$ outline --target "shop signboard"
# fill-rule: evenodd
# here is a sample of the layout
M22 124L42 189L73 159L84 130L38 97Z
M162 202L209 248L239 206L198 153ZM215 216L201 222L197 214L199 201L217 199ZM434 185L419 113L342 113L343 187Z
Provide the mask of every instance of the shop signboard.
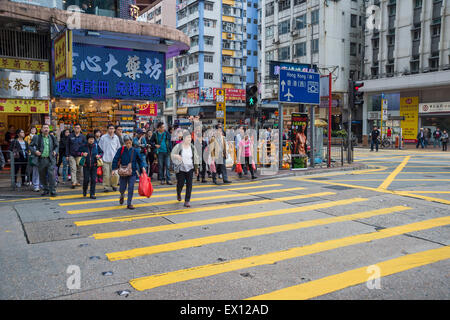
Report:
M157 116L158 105L155 103L152 103L148 104L143 104L139 105L139 115L146 116Z
M245 89L238 89L230 88L226 88L225 90L226 100L229 101L245 101L246 99L246 94Z
M190 105L198 104L199 98L199 89L197 88L193 89L189 89L187 92L187 104Z
M0 68L2 69L25 70L29 71L42 72L49 72L49 62L47 61L42 61L25 59L9 58L0 58Z
M54 59L54 70L55 80L59 81L63 79L68 79L72 78L72 30L64 30L54 41L53 47Z
M415 142L417 137L418 129L418 124L419 102L419 97L405 97L400 99L400 116L404 117L404 120L401 121L402 134L405 142Z
M137 100L147 100L156 102L165 100L165 55L161 52L114 48L75 43L73 43L73 78L57 81L53 87L54 97L75 98L108 99Z
M49 100L45 100L23 99L25 100L17 99L0 99L0 113L26 113L24 114L33 113L44 113L49 114Z
M49 90L48 86L49 82L49 74L47 73L24 72L6 71L0 71L0 96L4 98L36 99L49 99Z
M291 113L291 132L290 136L292 140L292 144L291 155L292 162L291 169L306 169L308 163L307 148L308 142L307 138L308 126L308 115L300 113Z
M437 113L450 113L450 102L438 102L434 103L423 103L419 104L419 112L420 114Z

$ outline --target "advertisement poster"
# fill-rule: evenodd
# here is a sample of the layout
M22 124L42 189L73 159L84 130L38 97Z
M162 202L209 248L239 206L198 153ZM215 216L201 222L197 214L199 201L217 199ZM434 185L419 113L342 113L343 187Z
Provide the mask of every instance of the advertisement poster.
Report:
M306 169L308 164L307 146L308 146L307 134L308 130L308 115L300 113L292 113L291 118L291 132L292 146L291 150L292 158L291 156L292 162L291 169Z
M412 143L416 142L416 138L418 133L418 121L419 105L419 101L418 97L406 97L400 99L400 116L404 116L404 120L401 121L401 125L404 142L408 143L408 142Z

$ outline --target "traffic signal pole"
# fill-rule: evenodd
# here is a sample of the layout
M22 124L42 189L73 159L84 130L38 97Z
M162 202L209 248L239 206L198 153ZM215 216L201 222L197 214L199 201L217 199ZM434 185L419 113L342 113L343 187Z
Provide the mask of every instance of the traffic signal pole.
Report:
M331 121L332 101L332 75L331 73L328 75L329 79L329 95L328 114L328 142L327 149L328 154L327 161L327 167L331 167L331 127Z

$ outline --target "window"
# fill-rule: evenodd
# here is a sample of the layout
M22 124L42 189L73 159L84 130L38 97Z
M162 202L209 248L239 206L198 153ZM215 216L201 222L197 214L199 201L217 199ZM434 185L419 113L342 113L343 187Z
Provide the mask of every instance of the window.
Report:
M253 37L254 40L257 40L257 36L256 33Z
M319 40L317 39L313 39L312 41L311 39L312 53L318 53L319 51Z
M280 35L288 33L290 30L290 20L286 20L284 21L279 23L278 28L278 34Z
M433 57L429 59L429 67L431 71L435 71L439 69L439 57Z
M306 0L295 0L294 2L294 6L299 5L306 2Z
M319 11L318 9L311 12L311 24L313 24L314 25L319 23Z
M197 46L198 44L198 36L195 36L190 38L191 40L191 44L190 42L191 47L193 46Z
M256 24L258 23L257 19L253 19L253 23Z
M302 29L306 27L306 14L304 14L295 18L295 29L298 30Z
M171 59L167 59L166 64L166 70L174 68L173 67L173 58L169 58Z
M357 26L357 15L351 14L351 26L352 28L356 28Z
M204 75L204 79L211 80L213 80L213 73L206 73L205 71Z
M415 8L421 8L422 6L422 0L415 0Z
M269 2L271 3L266 4L266 10L265 15L266 17L270 16L274 14L274 2Z
M172 108L173 106L173 98L169 97L167 97L166 104L166 108Z
M205 35L204 40L206 45L211 45L212 47L213 43L214 37L206 36Z
M433 26L432 27L432 36L435 37L440 36L441 26L439 25L435 25Z
M295 57L299 57L306 56L306 42L302 42L302 43L295 44L294 49L294 55Z
M350 44L350 55L353 56L357 56L357 44L352 42Z
M157 20L159 21L156 21L156 24L161 24L161 20Z
M211 55L205 55L204 58L204 62L211 63L213 63L213 56Z
M289 47L284 47L279 49L278 52L278 59L281 60L289 60L290 58L290 47L288 46Z
M274 33L274 26L269 26L267 27L266 28L266 35L265 33L266 38L270 38L273 37Z
M214 3L210 2L205 2L204 6L205 10L212 11L213 11L214 7Z
M279 11L283 11L290 8L290 0L279 0L278 7L279 5Z
M173 80L169 78L167 79L166 80L166 88L168 89L173 88Z

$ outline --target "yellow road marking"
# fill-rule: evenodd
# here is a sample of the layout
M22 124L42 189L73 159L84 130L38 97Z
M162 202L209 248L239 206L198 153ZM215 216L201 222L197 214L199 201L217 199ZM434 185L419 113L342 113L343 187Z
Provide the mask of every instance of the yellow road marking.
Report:
M439 202L441 203L450 205L450 201L448 200L443 199L439 198L430 197L422 195L409 193L410 192L400 191L395 191L394 194L410 197L417 198L432 202Z
M366 200L368 199L356 198L355 199L343 200L337 201L292 208L282 209L246 214L236 215L224 217L193 221L189 222L158 226L146 227L112 232L93 234L94 239L105 239L130 236L135 235L156 232L174 230L187 228L197 226L207 225L228 222L233 222L259 218L263 217L279 215L283 214L301 212L313 210L320 208L327 208L334 205L342 205ZM326 193L321 193L306 195L303 198L317 197L336 194L331 192L324 192Z
M68 195L62 196L50 197L50 200L59 200L72 199L83 198L82 194L75 194L73 195ZM219 189L219 187L223 186L225 185L212 185L206 184L208 185L193 185L193 189L206 188L211 188L211 187ZM154 187L154 192L165 191L171 191L176 190L176 186L159 188L155 186ZM96 196L109 196L120 195L119 191L115 192L98 192L97 191ZM262 182L258 181L254 181L252 182L238 183L234 183L229 186L238 186L252 184L258 184ZM138 194L138 190L134 190L134 194ZM127 192L124 193L127 194Z
M342 182L355 182L374 181L387 181L384 179L336 179L331 181ZM429 178L431 179L396 179L392 182L398 182L417 181L426 181L424 182L433 181L450 181L450 179L435 179Z
M90 220L75 221L74 224L78 226L83 226L99 224L118 222L128 222L136 220L158 217L175 215L193 213L198 213L208 211L215 211L225 209L236 208L240 207L274 203L299 199L302 199L310 195L297 195L295 196L283 197L277 198L243 202L223 205L219 205L209 206L197 208L188 209L172 210L164 211L156 213L146 213L142 214L107 218L94 219Z
M407 164L411 156L407 156L401 163L386 179L377 189L386 190L395 178L403 169Z
M219 193L217 192L230 191L241 190L256 189L282 186L282 184L271 184L269 185L264 185L249 187L250 186L236 188L232 188L218 189L199 191L192 191L192 194ZM118 198L112 198L114 199L91 200L75 202L64 203L58 204L61 206L70 206L88 204L104 203L111 202L116 202ZM150 198L157 198L174 197L178 194L174 193L170 193L168 194L153 194ZM149 199L144 196L139 196L137 197L133 197L133 199Z
M111 253L107 253L106 255L110 261L123 260L147 255L178 250L197 246L224 242L232 240L247 238L251 237L271 234L281 232L289 231L341 222L367 218L375 216L397 212L412 209L406 207L398 206L396 207L375 210L359 213L329 218L325 218L269 227L249 230L205 237L185 240L140 248ZM309 211L314 209L307 210L307 206L301 208L289 209L290 212L282 212L277 214L302 212ZM274 215L270 211L264 217ZM336 203L333 205L341 205Z
M316 280L282 289L250 298L245 300L300 300L309 299L320 296L349 287L367 282L369 277L368 266L329 276ZM384 277L405 271L411 269L434 263L440 261L450 259L450 246L446 246L439 248L420 252L403 256L389 260L376 263L380 271L380 277Z
M260 191L256 192L235 194L227 195L220 195L216 196L206 197L191 199L191 202L196 202L206 200L210 200L230 198L234 198L265 194L269 194L275 192L274 190L267 190L265 191ZM114 206L94 208L67 211L68 214L75 214L97 212L124 209L128 207L124 205L119 206ZM176 200L170 200L168 201L154 202L139 204L134 205L135 208L145 207L159 205L171 204L180 203ZM292 188L282 189L276 190L276 192L289 192L287 191L305 190L301 187Z
M376 232L357 235L313 244L265 254L240 259L188 268L134 279L130 280L130 283L136 290L141 291L179 282L202 278L232 271L270 264L284 260L295 258L352 245L400 235L406 233L433 228L450 224L450 217L443 217L396 227L383 229Z
M450 191L438 191L440 190L432 191L429 190L427 191L408 190L405 190L402 192L409 193L418 193L435 194L450 194Z

